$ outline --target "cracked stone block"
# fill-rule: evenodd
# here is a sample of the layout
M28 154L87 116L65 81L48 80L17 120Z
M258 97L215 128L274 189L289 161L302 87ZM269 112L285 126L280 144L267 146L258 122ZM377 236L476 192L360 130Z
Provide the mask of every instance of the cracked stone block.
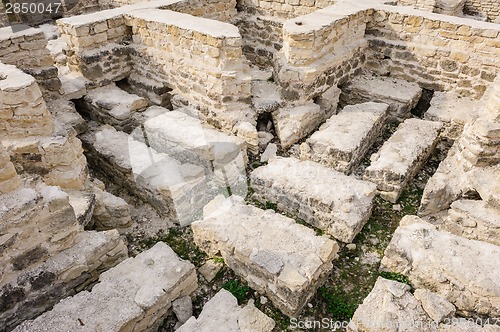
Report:
M432 329L432 320L423 309L421 303L412 295L410 286L399 282L378 277L374 287L355 312L348 326L347 331L353 332L364 331L416 331L417 327L419 331L435 331L438 329ZM401 327L392 329L390 327Z
M92 193L76 191L67 191L69 198L69 203L72 207L75 213L77 219L80 225L84 227L88 225L93 216L94 211L96 204L96 196Z
M341 105L347 105L358 104L371 101L385 103L389 105L389 115L393 118L403 120L411 116L410 112L417 104L422 94L422 90L418 84L395 78L367 74L360 76L356 76L344 86L342 88L342 93L340 97Z
M33 320L24 322L13 331L19 332L24 331L36 332L41 331L96 331L100 330L111 331L141 331L157 329L163 319L168 313L172 303L176 299L191 294L197 287L196 271L193 265L187 261L181 260L166 243L159 242L155 246L133 258L129 258L111 269L101 274L99 281L90 291L83 291L56 304L53 309L45 313Z
M300 158L312 160L333 168L341 172L350 173L353 167L357 166L377 138L382 134L387 117L388 104L369 102L352 106L347 106L338 114L331 117L314 133L300 146Z
M432 121L439 121L443 123L444 127L443 131L441 135L451 139L457 139L462 132L465 124L473 121L478 115L481 105L479 101L472 99L455 95L455 94L448 92L441 92L437 91L431 100L429 109L424 113L424 119Z
M471 183L475 190L478 192L482 199L486 201L490 204L498 209L500 208L500 164L495 166L481 168L479 167L472 169L471 179Z
M406 275L415 288L425 288L442 296L456 307L458 314L476 317L481 316L498 317L500 313L500 276L497 272L500 261L500 247L489 243L467 239L444 231L439 231L435 226L428 223L415 216L405 216L396 230L381 262L382 269Z
M252 81L252 103L258 114L259 113L270 112L274 112L282 106L283 102L281 95L279 91L279 87L276 83L265 81Z
M414 293L415 298L420 301L422 306L425 311L434 322L442 322L446 318L453 317L456 311L455 306L449 302L442 296L425 289L417 289Z
M457 235L472 239L491 243L500 246L500 210L490 205L486 202L481 200L459 200L452 203L447 215L444 219L442 223L436 225L440 230L444 230Z
M270 160L268 164L254 170L250 176L251 186L254 190L254 198L258 200L264 204L269 201L277 204L278 209L299 217L313 226L325 231L326 233L343 242L350 243L360 231L370 216L374 198L376 194L376 185L370 182L356 179L312 161L301 161L297 159L278 157Z
M134 94L130 94L113 84L90 90L84 98L84 111L93 119L112 126L118 130L122 130L128 132L132 131L138 124L134 118L134 114L145 110L149 103L145 99Z
M272 331L275 325L274 321L255 307L251 299L246 306L240 307L237 302L237 299L228 291L221 289L217 294L204 305L203 309L198 318L192 317L176 331L181 332L190 332L194 331L201 332L224 331L239 332L251 331L256 332L268 332Z
M310 102L305 104L283 109L280 109L273 113L273 119L277 134L279 138L283 149L287 149L292 145L308 135L321 124L320 123L325 120L326 116L322 113L319 105Z
M221 132L197 119L179 111L166 111L165 112L149 119L144 124L144 132L149 145L158 152L166 154L180 161L203 167L208 175L223 189L230 187L231 192L245 196L247 191L246 178L247 150L245 141L238 137Z
M243 198L236 196L224 197L218 196L204 208L204 219L191 224L195 242L200 249L213 256L220 253L227 265L237 274L247 281L251 288L265 295L285 314L291 316L297 315L322 283L333 267L332 262L338 251L338 244L325 236L317 236L313 230L297 223L292 219L278 214L271 210L264 210L245 204Z
M408 119L398 126L396 131L383 145L378 152L371 156L371 165L365 170L364 179L376 183L378 187L381 197L393 203L397 201L401 193L405 188L407 184L418 172L432 153L437 143L442 124L438 122L416 119Z
M145 144L136 140L131 136L123 132L117 131L111 126L102 126L82 137L90 154L92 162L115 182L123 185L136 195L153 206L163 215L168 216L182 225L187 225L201 214L203 206L215 196L213 184L209 181L202 167L187 163L183 163L163 153L159 153Z
M112 194L95 187L94 190L96 197L96 202L91 223L89 227L97 230L122 229L130 226L132 222L129 206L125 200Z

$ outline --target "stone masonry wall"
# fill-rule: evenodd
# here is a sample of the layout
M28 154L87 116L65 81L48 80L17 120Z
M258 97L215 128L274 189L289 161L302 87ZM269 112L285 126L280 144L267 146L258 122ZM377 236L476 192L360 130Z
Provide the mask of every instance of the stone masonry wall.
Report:
M489 22L500 23L500 3L496 0L466 0L465 5L464 11L469 14L485 16Z
M275 67L278 74L278 82L290 98L301 99L314 98L332 85L341 84L351 75L364 67L365 59L367 68L384 75L389 75L418 83L423 87L435 90L453 91L462 95L480 98L489 84L493 81L499 70L500 66L496 58L500 46L499 25L461 18L441 15L418 10L408 7L400 7L374 4L366 0L360 0L355 4L340 1L333 6L298 18L286 21L283 28L284 43Z
M35 77L41 88L44 95L58 95L61 88L61 83L58 77L58 71L54 64L54 60L46 47L47 41L42 31L37 29L32 28L13 33L10 27L0 28L0 61L6 64L14 65L25 72Z
M237 28L229 24L208 20L170 11L145 10L133 12L128 15L128 24L132 25L133 38L137 56L134 61L137 65L135 74L161 81L166 81L183 103L199 107L202 115L211 118L210 112L216 112L217 126L224 128L231 129L237 121L236 117L241 116L238 111L231 113L228 105L248 102L251 88L249 78L242 73L245 69L242 52L242 40Z
M0 63L0 138L9 138L24 137L38 135L51 135L53 129L52 118L42 97L42 93L35 79L12 65L7 65Z
M370 44L367 67L377 72L419 83L423 87L440 91L453 91L463 96L468 96L478 99L484 94L487 86L492 83L500 69L496 56L500 51L500 25L481 22L473 20L416 11L406 7L399 7L384 6L374 11L373 18L367 25L366 37Z
M238 5L239 11L243 11L253 15L269 16L279 18L291 18L308 14L317 10L331 5L335 3L335 0L283 0L279 1L267 0L238 0Z
M366 24L369 18L369 11L361 10L357 4L346 3L319 10L310 14L286 21L283 27L283 47L279 54L275 69L278 74L278 81L282 87L287 98L294 99L308 99L316 97L330 87L344 81L362 68L365 58L364 53L367 43L364 37Z

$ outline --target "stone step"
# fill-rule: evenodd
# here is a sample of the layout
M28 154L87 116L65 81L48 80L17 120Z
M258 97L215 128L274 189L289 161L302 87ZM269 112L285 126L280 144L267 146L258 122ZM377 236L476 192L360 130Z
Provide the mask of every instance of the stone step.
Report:
M192 264L179 258L165 243L159 242L155 246L133 258L129 258L113 268L101 274L98 284L93 287L91 292L83 291L72 297L67 298L56 304L52 310L45 313L34 320L24 322L13 331L26 331L34 332L41 331L151 331L158 328L171 306L173 300L191 294L197 287L196 271Z
M442 136L452 139L457 139L462 132L465 124L473 121L479 114L481 105L479 101L472 99L455 95L455 94L448 92L438 92L440 91L434 93L434 95L430 102L430 107L424 114L424 119L434 121L439 121L443 123L444 127L442 134Z
M203 332L224 331L239 332L249 331L256 332L269 332L273 330L275 322L255 307L252 300L244 307L239 306L236 298L228 291L221 289L217 294L204 305L203 309L198 318L192 317L176 331L179 332L194 332L192 331Z
M329 118L306 142L301 144L300 149L300 158L312 160L333 168L341 172L350 173L354 167L358 165L368 150L379 136L382 134L387 117L388 104L369 102L352 106L346 106L340 113Z
M144 111L149 104L145 99L134 94L131 94L117 87L114 83L112 84L90 90L84 98L79 108L81 112L93 120L110 125L121 131L131 132L139 123L135 120L134 116L136 112Z
M360 231L370 216L374 198L376 193L376 185L370 182L356 179L312 161L303 161L293 158L284 158L278 157L269 161L268 165L255 169L250 176L251 186L254 191L253 197L264 204L269 201L277 204L278 209L299 217L308 223L322 230L343 242L350 243Z
M476 316L498 317L500 313L500 275L497 270L500 263L500 247L486 242L471 240L443 231L437 230L435 226L425 222L416 216L406 216L402 220L385 252L381 265L382 269L406 275L415 288L426 288L443 296L457 308L457 313L466 316Z
M436 225L440 230L445 230L454 234L468 238L492 243L500 246L500 209L489 205L486 201L478 200L459 200L452 203L447 216L443 219L443 223Z
M411 116L410 112L417 104L422 94L422 90L416 83L412 83L401 79L381 76L377 76L370 74L365 74L360 76L356 76L344 86L340 88L343 90L340 98L340 102L342 106L362 103L371 101L385 103L389 105L389 115L393 118L403 120Z
M381 197L393 203L395 203L406 186L408 182L412 179L424 164L433 151L438 141L439 135L442 125L440 122L436 122L417 119L408 119L398 126L396 131L383 145L378 152L371 156L371 165L365 170L364 178L377 184Z
M215 196L217 190L207 177L202 167L187 163L182 163L166 154L158 152L127 134L116 130L109 126L102 126L81 137L90 156L89 160L93 163L95 168L100 170L110 177L114 182L124 186L137 196L153 205L161 214L168 217L182 225L186 225L201 214L203 206Z
M313 230L297 223L293 220L269 210L263 210L253 206L245 205L243 198L236 196L225 197L219 196L205 207L203 220L197 221L191 224L196 245L210 256L220 254L231 269L247 281L250 287L265 295L285 314L291 316L298 314L332 270L332 262L338 250L338 244L324 236L316 236Z
M144 124L144 132L148 145L157 151L168 155L182 162L193 164L203 167L208 175L211 175L216 182L223 187L229 187L233 193L245 196L247 191L246 176L247 153L245 140L219 131L196 118L179 111L169 111L164 108L164 112L148 119ZM154 109L161 109L159 106Z

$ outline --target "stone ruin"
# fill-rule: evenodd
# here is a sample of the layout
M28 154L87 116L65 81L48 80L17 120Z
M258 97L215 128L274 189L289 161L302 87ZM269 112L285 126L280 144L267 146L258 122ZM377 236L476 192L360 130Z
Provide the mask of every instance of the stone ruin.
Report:
M380 276L345 328L349 331L500 331L500 3L496 0L260 0L65 0L59 13L0 14L0 147L0 331L157 331L167 317L174 317L178 331L282 331L261 299L287 317L300 317L320 287L328 282L342 251L352 246L374 213L378 199L395 205L440 146L451 146L419 196L418 214L403 217L384 251L379 270L405 277L410 285ZM192 243L209 258L221 256L228 270L262 297L242 304L230 292L218 289L195 317L190 309L201 282L210 281L204 268L184 259L163 241L136 255L131 249L131 229L143 227L132 202L152 208L165 231L173 227L187 229L192 235Z

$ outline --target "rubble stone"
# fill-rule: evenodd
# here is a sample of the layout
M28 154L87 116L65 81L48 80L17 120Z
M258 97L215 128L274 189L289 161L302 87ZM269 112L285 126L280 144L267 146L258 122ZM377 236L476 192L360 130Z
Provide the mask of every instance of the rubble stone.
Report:
M252 300L243 307L238 306L237 300L232 294L222 288L215 296L206 303L198 318L192 317L176 331L183 332L197 331L201 332L220 331L242 332L246 331L263 332L268 332L272 331L275 325L274 321L255 307Z

